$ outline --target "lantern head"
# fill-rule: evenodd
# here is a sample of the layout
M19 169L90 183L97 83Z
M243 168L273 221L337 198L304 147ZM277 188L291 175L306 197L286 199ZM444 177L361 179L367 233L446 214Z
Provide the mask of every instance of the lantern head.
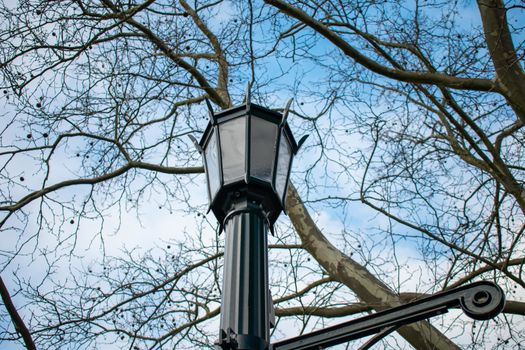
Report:
M247 99L246 103L215 113L207 100L210 111L210 122L206 128L198 147L203 156L210 204L210 208L221 225L235 201L244 199L261 205L271 228L284 208L284 203L292 161L305 137L297 144L292 134L286 119L291 100L282 114L252 103Z

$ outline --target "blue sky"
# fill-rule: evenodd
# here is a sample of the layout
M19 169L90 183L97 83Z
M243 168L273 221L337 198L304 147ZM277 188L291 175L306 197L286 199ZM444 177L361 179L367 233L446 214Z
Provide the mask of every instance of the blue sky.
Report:
M101 263L100 247L103 243L106 254L118 256L126 249L154 250L178 239L177 235L186 231L191 233L197 222L208 220L212 225L206 225L206 235L210 240L214 238L215 220L210 213L206 219L199 215L185 212L185 205L171 202L172 208L164 207L165 198L153 190L146 203L139 203L139 207L132 207L124 203L120 212L115 208L104 213L104 224L100 236L101 220L85 220L69 224L76 216L72 212L64 211L60 235L43 232L38 240L31 240L24 249L24 253L29 254L36 248L51 247L78 228L73 257L57 270L56 278L65 278L71 268L89 268ZM388 261L395 251L387 249L393 245L388 243L376 250L375 244L380 238L378 228L387 228L391 223L385 217L376 214L359 202L348 202L344 207L334 200L307 204L322 231L336 244L346 245L342 235L353 234L348 240L353 245L361 244L364 248L352 256L358 261L365 261L369 252ZM309 61L304 61L299 65L291 59L282 59L278 61L272 56L256 65L256 85L272 79L271 85L260 87L258 91L264 98L259 101L270 107L283 107L288 98L295 97L294 108L307 117L316 115L322 107L322 101L315 100L310 93L318 88L326 73L322 68ZM337 177L338 182L322 176L326 173L337 173L342 168L334 162L325 162L326 168L316 168L310 176L318 182L319 187L307 190L301 183L307 169L314 163L319 151L312 147L317 142L316 135L312 135L294 163L292 179L298 186L302 196L312 201L327 196L355 197L355 187L350 177ZM403 281L403 289L408 291L414 288L425 288L425 284L420 282L431 275L418 248L419 240L403 240L396 248L395 254L403 266L398 275L391 279ZM80 143L57 155L51 174L50 183L71 178L84 160L75 156L75 149L83 149ZM31 263L32 255L19 256L3 273L3 277L16 270L18 275L37 280L42 278L46 266L41 257ZM186 183L192 206L204 209L207 200L204 189L204 175L191 175ZM22 157L11 170L16 176L25 175L27 186L36 186L36 178L41 174L31 160ZM88 190L83 185L61 191L54 197L56 201L74 199L81 203ZM340 129L337 134L339 145L349 149L362 147L362 140L354 135L347 136L344 132L346 125L334 125ZM461 14L465 28L478 24L478 15L472 2L466 4ZM236 102L240 102L250 73L244 70L232 86ZM337 61L330 54L333 48L322 39L310 51L326 57L326 64ZM297 139L307 132L308 124L298 116L292 115L289 121ZM37 229L34 213L39 205L35 201L26 209L30 213L26 232L33 232ZM226 1L216 22L229 21L235 12ZM2 250L11 251L16 247L17 232L5 238ZM292 91L286 84L299 78L301 82L297 91ZM393 229L406 234L414 234L411 230L394 225ZM26 131L13 129L14 134L9 137L24 137ZM316 125L321 129L335 127L322 120ZM289 225L289 220L283 216L278 223L283 229ZM16 187L13 192L18 196L27 191ZM291 320L282 330L295 329ZM359 169L352 172L353 176L359 177L363 171ZM7 117L13 112L5 108L3 118ZM72 247L65 243L62 252L69 251ZM254 35L264 36L264 27ZM333 120L344 120L339 116L335 115ZM15 302L21 302L21 298L14 296ZM71 237L66 243L72 243L75 238ZM270 237L274 244L280 240ZM168 176L162 175L162 179L168 180ZM457 313L452 313L449 317L456 317ZM202 129L207 121L202 120ZM285 253L282 259L290 258Z

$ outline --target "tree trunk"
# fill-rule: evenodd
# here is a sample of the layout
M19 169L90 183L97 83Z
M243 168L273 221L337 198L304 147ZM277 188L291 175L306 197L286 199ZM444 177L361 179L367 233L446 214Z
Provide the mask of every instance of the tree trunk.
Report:
M508 101L522 122L525 123L525 75L520 64L512 39L508 26L506 14L506 8L501 0L477 0L478 5L483 25L485 37L489 52L496 71L498 85L500 85Z
M400 297L363 267L344 254L330 243L317 227L308 212L294 187L290 184L287 195L286 206L288 214L305 248L333 278L349 287L361 301L369 304L378 311L397 306L403 303ZM429 323L425 321L421 321L400 328L398 332L416 349L440 349L447 350L460 348Z

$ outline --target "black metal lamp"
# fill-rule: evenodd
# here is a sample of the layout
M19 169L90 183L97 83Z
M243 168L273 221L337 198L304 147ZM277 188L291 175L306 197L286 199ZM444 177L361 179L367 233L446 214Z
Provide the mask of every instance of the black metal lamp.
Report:
M216 350L296 350L319 349L378 333L361 348L367 350L385 336L402 325L437 315L459 306L470 316L476 319L488 319L494 317L502 311L505 301L504 293L497 285L487 282L474 283L365 317L282 341L270 345L269 330L272 324L272 303L268 285L268 255L267 228L271 230L283 208L292 160L307 136L296 143L287 123L287 117L291 99L282 114L249 102L249 85L245 103L215 114L208 101L210 121L199 143L191 137L204 160L211 209L225 231L224 272L221 306L221 315L219 339L216 345Z
M284 202L292 160L306 136L296 143L287 122L287 118L291 100L287 104L286 108L282 114L249 102L249 91L244 104L233 107L229 109L214 113L208 101L209 115L210 121L198 145L203 155L211 209L221 225L228 213L235 198L244 197L262 204L271 229L284 207Z
M216 113L207 100L210 120L200 142L192 139L203 157L211 209L225 232L224 273L221 306L221 317L218 349L227 349L265 350L269 348L269 330L272 324L272 303L268 283L268 254L267 229L273 230L273 226L283 209L293 157L307 137L305 135L297 144L287 123L287 118L291 100L287 104L282 114L250 102L250 85L248 85L245 103Z

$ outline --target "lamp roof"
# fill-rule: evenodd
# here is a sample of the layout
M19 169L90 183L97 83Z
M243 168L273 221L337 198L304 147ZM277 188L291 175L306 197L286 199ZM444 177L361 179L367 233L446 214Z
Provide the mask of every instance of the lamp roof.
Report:
M249 115L259 117L275 123L275 124L279 124L283 122L283 114L259 105L249 102L219 111L216 113L211 110L211 106L208 102L208 107L210 110L210 122L207 126L199 143L200 147L204 148L205 143L210 135L213 126L232 119ZM290 143L294 156L297 152L299 147L286 120L284 120L284 131Z

